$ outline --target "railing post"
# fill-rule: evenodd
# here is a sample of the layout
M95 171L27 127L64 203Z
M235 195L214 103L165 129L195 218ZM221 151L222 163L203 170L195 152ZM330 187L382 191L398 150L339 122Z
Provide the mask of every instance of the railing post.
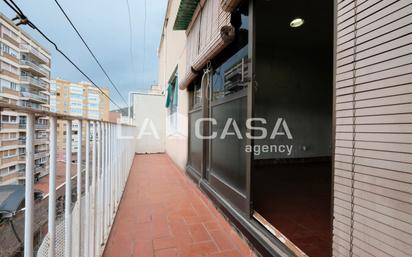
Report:
M72 151L72 121L67 119L66 134L66 174L65 197L65 256L72 256L72 236L71 203L72 199L71 194L72 194L71 175L71 165L72 157L71 159Z
M85 226L85 238L84 243L85 241L84 250L84 257L89 257L90 251L90 215L91 211L90 204L90 122L86 120L86 124L85 147L85 163L86 161L85 168L85 223L84 228Z
M77 165L77 193L78 215L77 219L78 223L78 227L77 236L78 247L77 251L74 255L79 257L81 256L81 252L82 232L81 234L82 228L81 224L82 220L81 218L82 210L81 205L82 185L82 120L78 120L78 134Z
M111 145L112 147L111 128L112 124L110 122L108 125L108 131L107 135L108 139L108 149L107 154L108 152L108 172L107 177L108 175L107 181L108 179L107 198L108 209L107 212L107 223L108 229L110 228L111 224L111 184L112 178L111 174L112 170L111 163L112 163L112 159L111 152L112 154ZM106 235L109 236L109 235L110 234Z
M116 175L115 164L117 162L112 161L111 168L112 172L111 173L111 211L111 217L114 217L115 203L115 173ZM112 158L110 159L114 160L116 157L115 150L116 150L115 131L115 126L116 125L112 124L111 129L111 133L112 141L111 139L112 145L111 150Z
M103 121L101 124L102 137L101 142L102 142L101 151L101 163L102 161L101 168L101 225L100 223L101 231L101 236L100 241L101 239L101 245L105 244L104 243L105 231L105 190L106 179L105 175L106 165L106 150L105 146L106 142L106 135L105 124Z
M49 174L49 193L48 226L48 230L50 242L49 249L49 257L55 257L56 237L56 228L55 224L56 216L56 170L57 148L57 121L56 117L51 116L50 119L50 146L49 169L50 167Z
M93 257L95 256L95 244L96 225L95 227L96 221L96 176L97 172L96 172L97 150L97 122L93 122L93 145L92 166L92 212L91 233L91 240L90 244L91 252L90 256Z
M104 174L105 180L104 178L105 184L105 198L104 196L105 201L104 206L105 206L104 211L104 237L105 239L108 234L108 223L109 225L108 218L108 213L109 213L108 209L109 203L108 198L109 200L109 193L108 195L109 189L109 178L108 174L109 170L109 140L108 131L109 133L108 123L105 123L105 176Z
M101 215L101 175L101 123L97 121L97 170L96 174L97 178L96 189L96 224L95 222L96 232L95 252L96 256L100 254L100 237L101 229L100 225Z
M31 113L28 113L27 116L26 145L26 156L25 179L25 211L24 244L24 257L33 257L33 223L34 201L34 190L33 186L34 182L34 125L35 115Z

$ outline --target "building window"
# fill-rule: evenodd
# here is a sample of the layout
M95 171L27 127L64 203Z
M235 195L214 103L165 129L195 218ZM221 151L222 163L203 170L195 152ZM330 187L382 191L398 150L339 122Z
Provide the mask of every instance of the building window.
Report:
M17 123L17 116L2 115L1 117L1 121L5 123Z
M177 71L170 81L167 90L166 108L168 108L168 133L171 134L176 133L178 128L178 115L177 111L178 103L178 84Z
M11 48L7 45L3 43L1 46L2 51L16 58L19 58L19 53L15 50Z

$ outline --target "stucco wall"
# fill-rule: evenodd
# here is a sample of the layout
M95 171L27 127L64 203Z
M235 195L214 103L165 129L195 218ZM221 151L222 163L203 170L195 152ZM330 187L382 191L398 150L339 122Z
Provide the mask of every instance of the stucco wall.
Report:
M186 63L186 36L185 31L174 31L173 27L180 2L180 0L170 0L168 3L168 7L166 13L164 27L162 33L162 37L159 48L159 84L165 91L167 88L168 82L177 71L178 81L184 77ZM172 132L168 129L166 130L165 147L166 152L180 169L184 170L187 162L188 140L188 92L185 90L179 90L178 97L177 120L177 129ZM167 110L163 103L162 107L166 113L165 121L167 126L169 118Z

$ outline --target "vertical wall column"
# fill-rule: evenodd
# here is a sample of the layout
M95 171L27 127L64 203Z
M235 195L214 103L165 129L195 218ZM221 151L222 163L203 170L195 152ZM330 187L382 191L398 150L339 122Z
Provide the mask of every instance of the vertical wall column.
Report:
M33 257L33 222L34 200L34 190L33 186L34 182L34 127L35 115L30 112L27 116L26 146L26 156L25 179L25 216L24 239L24 257Z

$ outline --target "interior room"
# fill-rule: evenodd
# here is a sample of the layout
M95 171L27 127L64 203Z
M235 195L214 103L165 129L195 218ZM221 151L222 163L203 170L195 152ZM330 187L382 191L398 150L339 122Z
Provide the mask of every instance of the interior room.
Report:
M263 139L255 140L255 146L260 146L260 151L255 151L251 178L252 182L252 201L256 219L263 224L269 225L271 231L278 231L292 243L292 248L296 247L309 256L323 257L331 256L332 218L332 161L333 81L333 1L322 0L316 1L303 0L283 1L269 0L265 1L255 1L255 23L256 53L255 57L257 89L255 96L254 117L265 119L268 136Z

